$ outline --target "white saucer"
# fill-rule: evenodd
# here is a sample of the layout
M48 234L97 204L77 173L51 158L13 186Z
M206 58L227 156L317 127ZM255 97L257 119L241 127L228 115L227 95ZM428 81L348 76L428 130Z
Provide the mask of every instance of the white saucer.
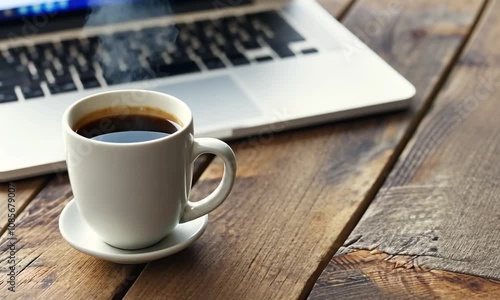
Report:
M112 247L101 240L97 235L84 221L79 212L74 198L64 208L59 218L59 228L63 237L71 246L80 251L89 255L102 259L118 263L127 264L136 264L143 263L159 259L176 253L186 248L199 238L205 230L208 223L208 216L204 216L189 222L178 225L168 236L158 243L150 247L136 250L125 250Z

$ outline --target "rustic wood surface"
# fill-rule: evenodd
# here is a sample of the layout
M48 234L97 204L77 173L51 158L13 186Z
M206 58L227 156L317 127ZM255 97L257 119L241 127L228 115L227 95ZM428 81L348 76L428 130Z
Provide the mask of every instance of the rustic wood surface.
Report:
M413 291L421 298L470 299L474 298L491 299L500 299L500 221L500 164L500 138L498 134L500 107L500 77L498 51L500 36L500 1L490 1L463 55L459 60L445 88L436 100L432 110L426 117L374 201L350 236L341 252L332 260L319 279L310 299L357 299L371 295L401 299L411 297ZM407 257L410 268L402 273L391 269L388 264L398 257ZM364 277L364 283L356 286L347 283L354 272L358 278ZM466 275L434 271L441 270L470 274ZM362 249L375 251L371 254Z
M9 187L14 189L13 195L11 195L14 200L13 204L15 204L15 211L16 215L23 211L28 204L36 195L47 183L50 176L40 177L24 180L20 180L16 182L6 183L0 183L0 199L5 200L5 209L0 209L0 231L2 235L8 223L8 208L7 203L9 196Z
M7 299L60 299L73 297L81 300L85 295L89 298L109 298L115 294L119 293L128 280L133 277L135 269L143 266L129 266L115 264L103 261L81 254L70 247L61 237L58 226L58 217L64 205L73 197L67 176L53 178L49 183L29 204L27 208L21 213L16 223L17 248L16 259L17 267L16 292L12 293L7 290L6 276L2 276L0 283L0 298ZM0 267L3 273L10 266L6 259L9 255L9 242L4 234L0 247L2 260L0 262Z
M414 262L414 256L390 255L376 251L359 250L348 254L334 257L325 270L313 291L309 299L327 299L331 300L340 299L344 300L355 299L382 299L387 300L392 299L396 300L407 299L500 299L500 284L491 280L474 276L436 270L426 270Z
M419 92L412 112L327 125L285 133L270 134L233 143L238 158L239 168L238 179L230 197L220 208L210 215L210 223L206 233L189 249L179 254L148 265L126 295L127 299L177 298L190 299L288 299L306 296L322 270L352 228L367 204L365 200L377 188L384 170L391 163L407 133L418 121L445 78L481 9L483 1L454 1L406 1L403 6L381 24L379 29L371 31L375 12L386 13L395 1L360 1L346 14L345 23L416 85ZM220 164L212 164L195 189L195 195L199 196L213 189L218 182L222 171Z

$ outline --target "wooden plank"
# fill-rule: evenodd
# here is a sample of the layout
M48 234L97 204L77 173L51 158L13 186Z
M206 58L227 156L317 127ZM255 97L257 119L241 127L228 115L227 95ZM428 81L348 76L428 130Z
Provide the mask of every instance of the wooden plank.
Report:
M430 1L405 1L399 13L393 15L380 34L366 40L417 86L418 91L413 112L326 125L292 132L268 134L233 143L239 162L238 180L230 197L220 208L210 215L210 223L206 233L189 249L175 256L148 265L127 294L127 299L172 298L201 299L291 299L307 295L318 276L354 225L350 223L364 210L364 200L370 193L409 126L412 117L419 113L436 90L468 33L482 5L481 1L442 1L438 3ZM355 30L373 17L369 12L386 11L393 1L360 1L346 16L346 23ZM222 171L220 164L212 164L195 189L195 195L200 196L212 190L218 182Z
M0 243L0 252L2 259L0 263L0 298L47 298L60 299L70 297L76 299L82 298L93 299L120 298L124 295L142 270L145 265L131 266L119 265L103 261L81 254L66 244L60 235L58 227L58 216L64 207L72 197L71 190L67 176L63 174L53 179L27 207L25 211L21 213L16 222L16 233L19 239L17 245L16 261L19 266L16 281L17 286L15 295L7 290L8 284L6 280L9 266L7 259L9 243L4 234ZM194 176L195 182L212 159L212 156L202 156L196 163L196 170ZM348 0L326 0L322 2L332 5L328 8L339 13L344 12L343 7L348 5ZM28 183L18 183L18 199L22 198L20 192L28 194Z
M319 300L324 299L332 300L339 299L343 300L356 299L416 299L500 299L500 283L480 277L437 270L424 270L415 261L413 256L394 256L375 251L359 250L348 254L334 257L317 283L309 299Z
M10 264L7 259L10 255L10 242L7 238L7 231L3 236L0 245L0 269L2 273L0 281L0 298L5 299L27 298L34 299L62 299L70 296L75 299L85 298L89 299L108 298L119 292L123 287L135 274L137 266L119 265L102 261L82 254L71 248L61 237L58 226L58 217L62 209L72 196L71 190L67 176L55 177L39 194L20 215L16 222L16 228L15 232L17 239L15 259L16 265L16 292L12 293L7 289L10 285L7 281Z
M30 179L14 181L9 183L0 183L0 201L4 201L5 205L5 208L0 210L0 233L4 232L7 226L8 222L8 209L7 205L9 197L15 199L11 204L15 204L15 212L17 217L21 213L26 206L41 189L45 186L47 182L49 177L38 177Z
M500 126L499 112L500 80L498 49L500 37L500 2L491 0L474 35L446 85L446 89L438 96L431 113L427 116L378 195L349 238L342 253L364 249L379 251L390 255L411 256L412 263L422 269L442 270L469 274L500 281L500 265L498 245L500 241L500 205L500 187L496 181L500 176L500 137L497 130ZM416 281L422 276L429 277L416 269L404 274L384 272L370 276L373 285L361 287L351 293L353 300L381 288L380 281L406 281L408 291L422 285ZM347 256L340 253L331 263L318 282L318 290L311 299L323 299L317 295L339 293L340 286L325 288L330 278L340 278L348 274L336 274L337 265ZM473 284L469 290L461 290L460 298L467 299L479 296L498 300L500 285L488 284L488 288L481 288L481 284ZM472 277L461 274L453 274L456 284L449 285L442 294L454 292ZM378 264L377 268L384 268L384 257L370 257L371 264ZM386 293L397 295L400 286L385 286ZM428 282L423 282L431 294L435 292ZM475 277L474 281L486 282Z

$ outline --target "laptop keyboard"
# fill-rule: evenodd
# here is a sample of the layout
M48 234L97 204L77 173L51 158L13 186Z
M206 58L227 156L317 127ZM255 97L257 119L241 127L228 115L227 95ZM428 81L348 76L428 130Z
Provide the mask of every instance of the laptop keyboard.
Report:
M264 55L251 60L244 54L248 51L269 47L275 52L277 57L286 58L296 55L288 47L289 43L305 40L275 10L246 15L178 24L172 26L145 28L139 31L126 31L80 39L63 40L56 43L45 43L27 47L23 46L0 51L0 103L18 101L20 94L27 100L43 97L50 95L100 87L199 72L203 70L215 70L235 66L272 61L272 56ZM317 49L305 49L302 54L316 53Z

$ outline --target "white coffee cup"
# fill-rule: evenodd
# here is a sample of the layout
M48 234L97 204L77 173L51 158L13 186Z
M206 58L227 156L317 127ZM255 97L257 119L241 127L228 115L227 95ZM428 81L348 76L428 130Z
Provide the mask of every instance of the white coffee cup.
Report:
M179 223L190 221L207 214L216 208L226 199L232 188L236 174L236 161L234 153L228 145L220 140L209 138L194 138L192 113L185 103L172 96L156 92L140 90L121 90L102 93L87 97L77 102L67 109L63 117L63 128L67 154L66 159L70 181L78 209L87 224L108 244L121 249L135 249L147 247L158 242L168 235ZM130 143L114 143L98 141L84 137L76 133L73 127L79 120L95 111L118 106L123 108L132 107L152 107L168 113L176 117L180 124L180 129L171 135L150 141ZM192 179L194 160L203 153L211 153L221 157L224 163L224 173L221 183L209 196L197 202L189 201Z

